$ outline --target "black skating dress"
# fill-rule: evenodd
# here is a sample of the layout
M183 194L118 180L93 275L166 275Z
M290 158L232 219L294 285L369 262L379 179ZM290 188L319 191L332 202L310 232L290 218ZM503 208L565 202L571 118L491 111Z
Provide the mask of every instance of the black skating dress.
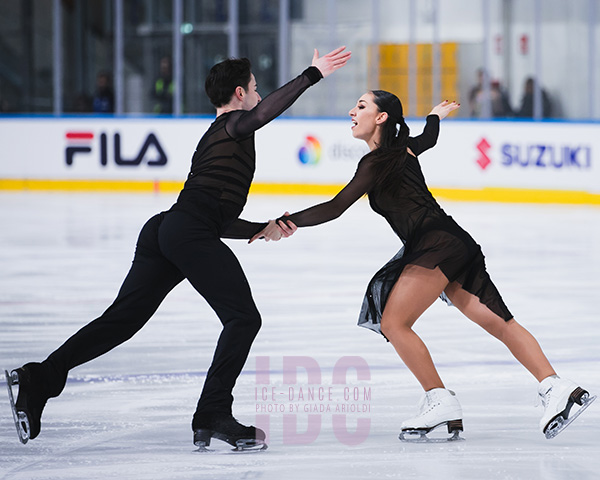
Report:
M480 247L468 233L443 211L428 189L418 160L415 156L407 154L404 162L396 168L394 183L383 186L375 182L375 163L377 152L370 152L360 160L354 177L338 195L329 201L282 218L290 220L299 227L316 225L335 219L362 196L367 193L371 208L385 218L404 245L397 255L378 271L369 283L359 319L359 325L369 328L380 333L380 321L388 296L406 265L416 265L432 269L439 267L450 282L456 281L467 291L477 296L483 304L506 321L513 318L487 273L483 254ZM409 138L408 146L416 156L434 146L439 133L439 116L429 115L422 135Z

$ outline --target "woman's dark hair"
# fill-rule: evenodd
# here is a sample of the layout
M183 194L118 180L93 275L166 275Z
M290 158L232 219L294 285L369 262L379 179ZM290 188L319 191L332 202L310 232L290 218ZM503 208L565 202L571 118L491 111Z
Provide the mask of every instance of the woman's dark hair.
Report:
M375 90L371 92L374 98L374 102L380 111L388 113L388 118L382 127L380 141L377 149L373 152L377 158L374 163L376 170L376 180L378 184L382 185L392 181L394 176L402 171L406 159L409 133L409 128L405 122L403 115L403 108L401 103L397 96L389 92L381 90Z
M246 57L239 59L228 59L213 66L209 72L205 82L205 90L212 104L217 108L229 103L237 87L240 86L246 91L251 79L251 63Z

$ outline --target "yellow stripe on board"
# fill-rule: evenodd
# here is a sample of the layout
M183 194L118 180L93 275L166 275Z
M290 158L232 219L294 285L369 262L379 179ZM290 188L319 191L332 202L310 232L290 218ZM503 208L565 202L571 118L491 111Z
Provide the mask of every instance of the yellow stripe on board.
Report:
M293 184L271 183L255 183L251 185L250 193L255 194L293 195L318 195L335 196L345 185L307 184Z
M600 194L578 191L549 190L505 188L486 187L481 189L461 189L431 188L432 194L436 197L452 200L465 201L478 201L495 202L518 203L547 203L570 204L587 204L600 205Z
M519 203L540 203L583 204L600 205L600 194L578 191L504 188L487 187L480 189L466 189L430 188L433 195L440 198L458 201L473 201ZM84 192L106 192L175 193L181 190L184 182L172 181L163 181L91 180L48 180L26 179L0 179L0 191L61 191ZM270 183L254 183L249 192L253 194L291 195L317 195L334 196L342 189L344 185L337 185Z
M183 186L183 182L171 181L150 181L104 180L49 180L27 179L0 179L0 190L56 191L95 192L149 193L147 192L179 192Z

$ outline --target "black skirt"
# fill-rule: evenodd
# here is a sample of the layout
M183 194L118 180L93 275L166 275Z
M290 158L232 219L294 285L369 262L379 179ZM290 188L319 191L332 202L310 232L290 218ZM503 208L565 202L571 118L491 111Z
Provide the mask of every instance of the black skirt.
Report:
M448 228L434 228L421 233L414 242L409 242L387 263L376 273L369 283L361 308L358 325L381 333L380 324L383 311L390 293L406 265L416 265L431 269L439 267L450 282L458 282L464 290L478 297L483 304L506 321L513 318L492 281L486 269L484 256L481 249L471 237L454 223ZM440 298L451 306L451 302L443 291Z

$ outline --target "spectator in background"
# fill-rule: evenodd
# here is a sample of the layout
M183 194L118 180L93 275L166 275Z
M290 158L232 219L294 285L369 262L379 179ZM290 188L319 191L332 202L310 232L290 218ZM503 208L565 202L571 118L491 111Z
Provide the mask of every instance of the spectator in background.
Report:
M11 107L8 101L5 99L1 97L0 98L0 113L7 113L11 112Z
M153 84L152 97L154 101L153 112L157 114L168 114L173 113L173 94L174 86L172 76L171 58L167 56L161 58L160 65L159 75Z
M508 96L498 80L492 80L490 84L489 92L491 104L491 116L495 118L504 117L509 117L515 115L508 100ZM484 102L484 88L485 74L483 69L477 69L477 76L478 79L477 84L473 86L469 92L469 113L472 118L481 118L484 110L483 106Z
M528 77L525 82L524 91L520 107L517 113L517 117L528 118L533 118L534 114L534 99L535 81L533 77ZM542 114L542 118L547 118L552 116L552 105L549 97L545 90L541 88Z
M114 94L110 84L110 75L106 72L100 72L97 76L95 94L94 92L92 103L92 111L95 113L114 113Z
M484 70L480 68L477 71L477 83L470 89L468 98L469 102L469 115L472 117L479 117L481 112L481 97L483 89L484 75Z
M82 92L74 99L72 107L73 112L78 113L89 113L93 111L92 104L92 100L89 95Z
M514 116L514 113L509 103L507 94L501 86L499 80L493 80L490 85L491 109L492 113L492 117L498 118L499 117L507 117Z

